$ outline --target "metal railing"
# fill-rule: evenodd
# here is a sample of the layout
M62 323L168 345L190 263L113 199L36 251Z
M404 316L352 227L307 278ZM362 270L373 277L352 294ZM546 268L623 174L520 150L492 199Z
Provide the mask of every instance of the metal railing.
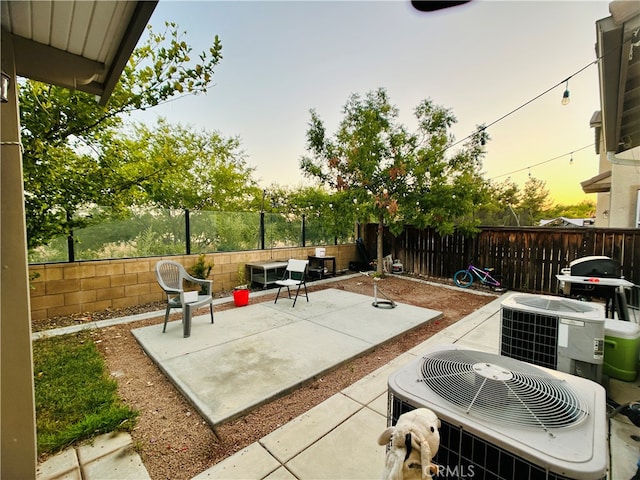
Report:
M91 260L208 253L291 247L353 243L356 239L353 231L337 235L326 228L327 222L321 218L301 215L259 212L225 212L177 210L146 210L125 219L108 220L74 231L69 235L56 237L49 244L29 251L29 263L47 263Z

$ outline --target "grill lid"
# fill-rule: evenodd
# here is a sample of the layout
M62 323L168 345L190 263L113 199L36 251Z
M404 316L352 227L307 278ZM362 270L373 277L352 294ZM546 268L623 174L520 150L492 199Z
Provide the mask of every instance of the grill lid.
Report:
M570 263L570 274L574 276L598 277L617 278L621 277L621 268L619 262L604 256L590 256L577 259Z
M469 415L484 418L497 423L512 426L539 429L546 431L576 425L583 421L588 414L587 402L563 380L549 374L538 367L510 358L478 351L451 350L433 352L424 356L420 365L420 379L433 391L442 398L462 409Z

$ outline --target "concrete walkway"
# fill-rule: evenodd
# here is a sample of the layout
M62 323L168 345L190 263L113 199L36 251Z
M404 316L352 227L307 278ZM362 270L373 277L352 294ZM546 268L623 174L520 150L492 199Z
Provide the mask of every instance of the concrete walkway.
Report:
M142 462L132 443L131 437L128 433L119 432L98 436L92 443L69 448L38 465L35 479L42 480L121 480L125 479L138 480L145 480L150 478L147 471Z

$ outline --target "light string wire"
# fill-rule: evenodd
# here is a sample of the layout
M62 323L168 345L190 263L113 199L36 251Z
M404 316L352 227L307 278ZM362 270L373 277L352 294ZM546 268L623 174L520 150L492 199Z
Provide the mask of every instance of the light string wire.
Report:
M507 176L545 164L573 154L580 151L594 146L594 142L589 144L582 147L546 160L539 162L535 164L520 168L521 169L514 170L510 172L498 175L488 179L488 181Z
M524 103L490 123L479 128L472 133L460 140L447 146L446 149L456 146L477 134L488 129L490 127L510 116L548 93L564 83L568 82L570 79L579 74L591 66L597 63L611 53L622 48L622 46L630 41L629 39L619 44L621 45L612 48L598 57L593 61L584 66L566 78Z
M553 86L524 103L485 126L481 127L466 137L448 146L447 149L455 146L467 140L480 132L485 130L515 113L548 93L588 68L592 65L597 63L599 58L583 67L579 70L565 79L557 83Z

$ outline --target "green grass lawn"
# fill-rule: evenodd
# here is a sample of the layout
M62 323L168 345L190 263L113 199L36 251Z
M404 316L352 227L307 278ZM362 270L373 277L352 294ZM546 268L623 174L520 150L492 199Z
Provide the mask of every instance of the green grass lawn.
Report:
M137 412L124 405L117 393L117 384L106 372L104 361L89 334L85 332L71 335L41 339L33 342L34 378L38 453L54 453L81 440L89 439L97 435L118 430L131 430L135 424Z

